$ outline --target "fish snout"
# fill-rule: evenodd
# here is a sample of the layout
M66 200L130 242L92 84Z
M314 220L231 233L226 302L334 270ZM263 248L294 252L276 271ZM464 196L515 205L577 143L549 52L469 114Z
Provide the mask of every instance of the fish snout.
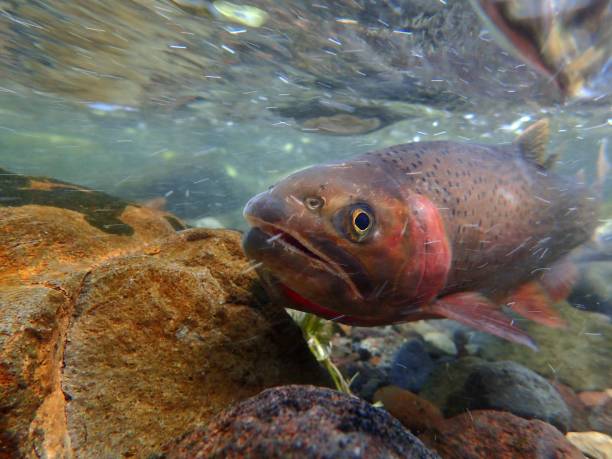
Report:
M251 224L253 224L253 220L263 221L264 222L274 224L283 220L286 216L286 210L284 202L275 197L268 191L256 195L249 200L245 206L243 213L246 220Z

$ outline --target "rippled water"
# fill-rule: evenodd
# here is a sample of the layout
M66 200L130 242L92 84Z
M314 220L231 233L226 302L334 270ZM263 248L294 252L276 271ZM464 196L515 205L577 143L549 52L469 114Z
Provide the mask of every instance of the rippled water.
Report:
M168 209L191 221L210 216L229 226L241 227L240 209L248 197L294 169L330 158L344 158L372 148L415 140L450 139L494 142L509 141L530 121L547 113L554 122L553 148L560 150L567 172L593 168L598 142L609 130L609 93L563 105L556 87L497 44L467 2L341 2L337 4L259 1L251 3L267 14L265 24L252 28L225 16L211 15L206 2L5 2L0 5L0 78L0 165L23 174L48 175L137 200L166 197Z

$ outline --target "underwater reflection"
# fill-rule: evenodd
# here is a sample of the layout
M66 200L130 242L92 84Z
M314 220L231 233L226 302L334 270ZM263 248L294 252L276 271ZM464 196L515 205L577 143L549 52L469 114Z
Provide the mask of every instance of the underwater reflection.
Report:
M579 95L586 96L598 95L588 86L597 84L610 85L605 76L609 71L612 46L612 14L609 0L555 0L543 1L521 0L472 0L472 3L497 33L498 38L533 67L554 81L566 96L571 97ZM607 90L604 86L598 90Z

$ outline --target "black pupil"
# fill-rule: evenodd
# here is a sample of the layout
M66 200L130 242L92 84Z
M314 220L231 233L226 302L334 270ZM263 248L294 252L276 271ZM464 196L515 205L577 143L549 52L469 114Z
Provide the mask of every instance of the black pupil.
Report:
M361 212L355 217L354 222L356 226L359 230L364 231L369 227L370 223L370 218L365 212Z

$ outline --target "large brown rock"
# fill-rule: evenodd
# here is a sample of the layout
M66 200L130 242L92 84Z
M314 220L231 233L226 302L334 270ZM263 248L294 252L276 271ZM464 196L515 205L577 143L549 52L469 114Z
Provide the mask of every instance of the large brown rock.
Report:
M290 383L326 383L325 376L308 351L298 329L282 309L269 305L259 291L256 275L241 252L239 233L221 230L187 230L176 234L177 221L162 212L127 204L115 208L111 225L128 225L130 230L114 231L77 206L31 204L23 201L15 207L0 207L0 457L36 456L45 457L118 457L123 455L145 457L189 427L205 423L226 406L271 386ZM56 189L44 182L35 186Z
M360 458L417 459L440 459L437 455L428 450L417 438L403 428L400 423L385 411L377 408L359 398L325 388L295 385L270 389L227 410L206 427L189 432L167 446L163 458L168 459L199 458L237 459L241 458L266 459L300 458L305 459L356 459Z
M206 421L233 402L249 397L267 387L294 382L322 382L318 367L305 347L299 330L282 310L268 307L254 298L251 292L256 286L256 280L241 252L238 233L228 231L190 230L148 249L149 254L133 255L104 263L91 272L84 282L76 302L65 348L62 388L70 400L66 406L68 430L73 448L98 458L108 449L126 455L137 455L154 451L167 440L185 431L189 426Z

